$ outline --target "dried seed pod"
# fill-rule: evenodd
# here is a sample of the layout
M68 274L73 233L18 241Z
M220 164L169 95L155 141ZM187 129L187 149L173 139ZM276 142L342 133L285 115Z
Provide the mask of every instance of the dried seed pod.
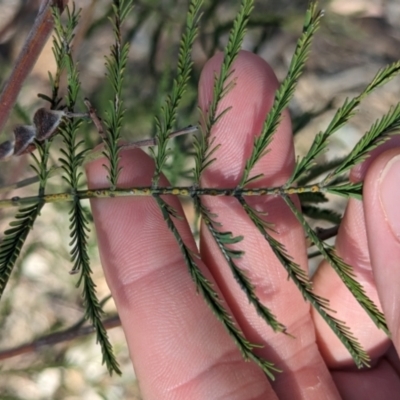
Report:
M54 133L60 124L63 117L71 118L78 117L88 117L89 115L85 113L74 113L66 111L56 110L49 110L45 108L40 108L35 113L33 119L34 126L26 125L17 126L14 130L15 140L13 141L7 141L0 144L0 161L4 160L13 155L19 155L31 152L36 149L35 139L40 142L50 138Z
M14 143L10 141L7 141L0 144L0 161L6 160L7 159L11 157L14 153Z
M28 125L17 126L14 130L15 139L14 148L14 155L20 155L31 151L35 148L34 141L37 133L35 127Z
M49 110L45 108L41 108L36 111L33 118L33 122L36 128L36 139L39 141L43 141L51 137L52 135L58 127L61 121L62 117L66 115L64 111L54 110Z
M36 147L34 142L36 135L36 131L35 127L28 125L20 125L13 130L15 139L12 141L8 140L0 144L0 161L5 160L14 155L19 155L33 151Z

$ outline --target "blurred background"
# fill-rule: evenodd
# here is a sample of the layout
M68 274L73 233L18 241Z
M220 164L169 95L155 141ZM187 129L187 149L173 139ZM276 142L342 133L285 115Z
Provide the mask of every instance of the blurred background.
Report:
M46 205L29 237L0 304L0 399L57 400L141 399L121 328L117 326L108 331L124 375L110 377L101 362L101 353L93 335L83 335L82 324L83 310L80 289L76 289L77 277L68 273L72 267L69 260L68 205ZM304 154L316 133L327 126L335 111L347 97L354 97L368 84L378 69L400 58L400 3L395 0L333 0L319 2L326 13L313 44L312 51L290 107L294 129L297 154ZM154 118L170 90L176 64L180 36L189 1L177 0L134 0L134 8L125 24L124 33L131 46L124 91L127 113L122 137L129 141L147 138L154 134ZM78 63L82 88L81 102L77 106L77 111L85 110L82 99L87 96L101 115L110 97L110 87L105 77L104 55L108 54L113 38L108 18L111 14L110 0L80 0L81 18L73 47L74 56ZM308 2L304 0L256 1L243 48L257 53L271 64L280 80L284 78L302 27L303 18ZM193 49L194 71L177 120L177 127L198 123L196 98L198 77L204 64L215 52L224 49L232 22L240 6L239 1L204 1L199 35ZM36 17L40 1L0 0L0 83L7 78ZM336 134L323 161L346 154L375 120L399 101L400 80L396 79L369 97L349 124ZM48 105L36 95L42 93L49 95L48 71L55 71L50 39L19 96L17 105L0 137L1 142L10 138L13 126L29 122L36 109ZM172 184L188 182L188 173L191 167L192 138L184 136L173 141L174 158L166 170ZM99 298L105 299L104 308L110 326L118 325L112 300L106 300L109 292L103 277L97 251L95 234L91 231L90 240L91 262ZM22 156L0 164L0 188L34 175L29 166L29 156ZM81 134L88 146L94 146L99 140L91 124L84 123ZM1 198L35 194L34 188L27 187L16 191L2 189ZM15 210L0 209L0 232L4 232ZM50 180L49 190L60 191L64 188L60 177ZM340 213L343 209L344 202L336 200L335 207ZM191 219L191 206L185 203L185 211ZM11 352L16 347L29 343L33 344ZM52 161L57 164L57 153ZM46 336L58 332L55 337Z

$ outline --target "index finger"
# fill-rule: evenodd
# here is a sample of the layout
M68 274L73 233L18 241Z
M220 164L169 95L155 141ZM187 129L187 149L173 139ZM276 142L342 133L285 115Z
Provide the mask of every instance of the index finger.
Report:
M328 393L334 398L337 393L328 371L315 343L314 327L310 317L309 307L281 264L266 241L249 218L236 198L204 197L204 203L216 216L218 223L222 224L221 231L232 232L234 236L244 235L244 240L230 247L246 252L244 256L235 261L255 286L255 291L261 302L271 310L296 339L283 334L275 334L258 315L233 277L226 262L207 227L203 224L201 234L201 258L206 262L247 338L252 342L265 344L264 348L259 350L259 354L272 361L283 370L273 385L279 397L288 398L320 399ZM239 183L246 161L251 155L255 136L260 134L267 113L272 106L278 83L273 71L263 59L249 52L241 51L232 68L235 85L221 101L218 112L231 107L212 129L211 136L215 145L221 145L213 155L216 160L204 172L202 185L208 187L234 187ZM259 211L268 213L266 220L273 224L275 234L271 232L272 236L284 245L290 255L306 270L307 262L304 231L281 198L263 196L245 200ZM269 147L269 152L255 166L253 174L263 173L263 178L253 184L261 187L281 185L289 178L294 166L294 153L290 119L288 113L284 113L281 123ZM199 106L206 113L213 95L214 76L219 70L223 56L219 54L213 57L204 68L200 81Z

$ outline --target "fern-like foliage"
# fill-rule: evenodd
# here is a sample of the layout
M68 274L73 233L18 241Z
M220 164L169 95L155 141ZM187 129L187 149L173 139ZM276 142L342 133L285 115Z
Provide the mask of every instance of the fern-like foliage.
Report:
M85 316L92 323L102 350L103 361L111 375L114 371L120 375L121 372L112 350L107 333L102 323L103 312L96 294L96 286L91 276L92 274L88 252L87 243L89 227L87 218L80 201L76 199L72 204L70 212L70 232L71 259L73 263L72 273L81 273L76 286L82 286L84 304L86 311ZM74 6L71 11L67 9L67 19L70 23L63 27L58 9L54 7L55 31L54 43L56 48L60 48L62 43L66 43L63 54L64 58L64 64L67 70L67 87L66 104L69 112L73 112L78 97L80 84L77 68L73 61L70 49L73 38L73 33L78 21L78 14ZM87 149L82 150L83 140L77 140L77 134L81 121L68 119L63 125L60 131L65 146L60 149L62 156L59 161L64 172L62 177L70 187L71 191L75 192L79 186L82 173L79 169L83 162Z
M368 156L371 151L389 139L389 134L398 133L400 128L400 104L397 105L378 121L373 124L369 131L364 134L364 135L349 154L338 167L324 179L321 186L349 170L354 166L364 161Z
M40 213L43 203L36 204L26 207L20 209L15 216L15 220L10 223L10 228L4 232L4 236L0 245L0 299L8 282L8 280L27 237L36 219Z
M213 156L220 145L214 143L214 139L210 139L212 126L229 110L229 108L222 110L217 115L217 109L221 100L234 86L234 80L228 81L232 76L233 72L231 68L239 52L246 31L246 27L253 7L253 1L242 1L240 10L234 21L233 25L224 54L224 59L220 69L219 74L215 76L213 98L205 114L201 115L201 122L202 134L200 137L196 137L194 142L196 153L195 161L196 165L194 172L194 179L195 185L199 185L201 174L214 160Z
M379 310L372 300L368 298L363 287L355 278L352 267L346 263L340 258L332 247L321 241L313 230L288 196L284 194L283 198L291 210L305 229L310 239L317 247L319 251L335 270L344 283L378 328L382 329L385 333L389 335L389 331L383 314ZM359 367L363 365L369 366L369 360L368 356L343 322L339 321L324 313L320 313L329 325L341 340L348 350ZM330 321L331 317L334 323L336 321L336 326Z
M96 295L87 247L89 224L81 199L126 196L153 196L171 233L175 237L190 274L198 291L234 340L245 359L255 361L272 380L277 369L273 364L257 356L254 351L259 346L248 341L227 310L217 291L199 267L197 251L186 246L173 220L182 216L164 200L163 195L178 195L192 198L198 215L213 239L237 282L258 314L274 331L286 333L286 328L266 305L261 303L248 273L239 267L243 252L240 247L243 236L235 236L221 225L218 215L204 203L203 196L234 196L269 246L303 296L318 312L349 351L358 367L368 365L369 358L345 323L335 318L327 300L315 294L310 280L307 274L279 241L279 235L268 221L268 215L259 212L248 203L248 196L280 196L303 227L309 241L330 264L359 303L377 326L389 334L384 316L366 294L364 289L357 281L353 269L340 258L333 248L325 243L312 228L305 216L340 224L341 215L319 205L328 201L327 193L361 199L363 182L351 183L347 175L350 169L364 160L370 152L400 128L400 104L393 108L372 126L347 156L321 166L315 164L315 159L326 150L330 137L352 117L361 101L373 91L400 73L400 61L380 70L358 97L344 102L325 131L317 134L307 154L297 162L292 175L281 187L248 188L262 175L252 175L253 167L267 154L284 111L292 98L306 62L313 37L320 23L321 13L313 1L307 10L302 33L299 39L287 75L276 94L273 105L265 120L260 135L254 139L253 149L237 186L232 188L209 188L201 186L203 172L215 161L216 152L220 145L211 134L213 127L230 111L229 107L221 109L221 100L235 85L233 66L242 45L253 7L253 0L243 0L230 32L220 71L215 75L213 97L209 105L200 115L201 134L194 137L195 161L192 185L183 187L160 187L160 176L167 168L167 158L173 154L168 147L184 95L193 72L191 53L198 30L202 0L191 0L179 48L176 76L172 83L172 88L155 120L157 149L151 149L155 164L152 182L148 187L118 189L120 138L124 122L123 86L129 46L122 38L122 25L132 7L132 0L113 0L111 10L111 21L115 41L106 60L107 76L112 88L112 97L104 117L105 133L101 128L109 187L99 190L81 189L82 166L89 151L77 137L82 122L74 119L63 119L59 129L63 142L59 161L62 171L62 178L70 186L67 193L46 193L47 180L54 171L48 164L52 138L35 142L37 153L32 153L33 165L40 186L37 195L23 198L16 197L0 201L0 206L21 206L0 244L0 297L3 292L29 232L46 202L71 201L70 217L72 273L79 273L78 286L82 287L87 319L93 324L102 349L103 359L110 373L120 371L101 319L102 309ZM60 82L65 71L67 76L67 93L64 99L66 106L65 116L72 115L81 92L77 67L71 55L75 27L78 23L79 13L72 7L63 23L59 11L54 10L55 34L53 51L57 66L56 74L50 76L51 95L39 95L49 102L51 109L59 111L63 99L60 95ZM303 207L301 213L289 196L298 194Z
M371 82L360 95L350 100L346 99L343 105L339 108L325 131L317 134L307 154L297 164L292 176L288 181L287 186L291 185L298 180L313 167L315 159L326 150L329 137L344 125L354 115L356 107L360 104L360 102L377 88L388 82L400 73L400 62L396 62L380 70L375 76Z
M104 119L106 130L106 134L103 138L105 148L103 153L109 161L109 165L105 165L110 183L111 188L116 188L120 172L119 161L119 147L118 143L120 138L124 112L122 93L124 78L124 74L128 58L129 48L129 43L123 43L121 27L127 15L132 8L132 0L114 0L112 6L114 19L110 19L113 27L115 42L111 48L111 54L106 57L106 61L107 75L112 87L114 94L114 99L110 103L110 107Z
M276 332L286 332L286 327L278 321L273 313L266 306L262 304L255 292L255 286L252 284L250 279L244 271L240 269L235 260L241 258L244 252L239 250L235 250L231 248L235 244L239 243L243 240L243 236L233 236L231 232L221 230L222 226L216 219L217 215L210 212L210 210L200 203L196 204L196 209L200 210L200 214L207 228L211 234L230 268L235 279L241 288L245 293L249 301L255 308L259 316L264 319L269 326ZM198 202L200 198L196 197L195 201Z
M331 310L329 307L329 301L313 293L312 288L312 283L309 279L307 274L292 258L287 252L284 246L269 233L270 227L258 212L249 206L242 197L240 200L244 209L257 228L269 244L275 255L287 272L290 278L298 288L302 294L305 300L309 301L314 308L321 316L349 351L358 367L368 366L370 360L368 354L363 350L361 346L345 324L329 314ZM293 204L293 212L296 208ZM284 196L285 200L289 198Z
M171 95L167 97L165 104L161 109L161 116L155 118L156 128L157 154L152 150L155 161L155 170L152 185L157 187L160 175L165 165L168 154L167 148L168 142L168 137L172 130L176 119L178 107L181 101L191 74L193 63L191 57L191 50L198 31L198 26L200 15L200 9L202 4L202 0L191 0L187 15L185 31L182 36L179 51L177 69L177 78L174 79L172 88Z
M222 323L237 345L245 359L254 361L257 365L261 367L264 372L270 379L274 380L274 372L281 372L272 363L267 361L256 355L253 351L258 346L249 342L238 328L230 315L222 304L222 302L210 281L203 274L195 261L198 256L186 246L182 239L171 218L171 212L167 203L159 197L155 198L161 210L168 227L173 234L180 248L186 264L197 289L201 294L216 316Z
M367 296L364 289L361 284L357 282L351 266L344 262L337 254L332 247L321 241L309 225L302 214L296 207L288 196L282 196L291 210L305 229L309 237L324 257L330 264L359 303L369 315L377 327L385 331L389 335L389 331L385 321L384 315L380 312L375 304Z
M222 304L211 284L204 276L195 261L194 254L188 250L175 226L171 217L176 215L176 211L170 207L157 195L153 194L157 201L169 228L177 240L189 270L197 288L220 321L234 339L245 359L252 359L260 366L269 377L273 380L273 371L277 371L273 364L255 355L252 351L257 346L247 341ZM161 171L167 156L166 148L168 136L176 117L177 108L182 97L190 72L192 64L190 52L197 29L196 25L201 1L192 1L189 7L185 33L183 35L179 52L178 71L180 78L174 81L172 92L172 96L167 98L166 104L161 111L163 120L156 118L158 151L155 157L156 163L153 185L157 185ZM211 227L216 226L216 222L211 219L211 214L207 213L198 196L194 196L196 206L203 218L207 218L210 230L213 234L234 273L235 277L246 290L247 295L258 311L276 330L284 330L284 326L278 323L270 311L260 303L249 280L233 261L234 257L240 256L241 252L236 252L228 249L227 244L242 240L238 238L233 238L226 232L219 232ZM231 73L229 69L239 52L249 14L252 8L252 1L244 1L241 10L234 24L229 40L222 68L222 78L216 79L215 88L217 101L214 100L211 112L215 114L220 100L227 92L232 85L228 84L227 88L225 84ZM195 170L199 173L195 178L199 179L202 172L210 162L205 160L214 152L216 148L206 155L207 151L208 140L196 139L198 153L196 160L197 165L204 164ZM215 123L217 118L208 114L209 128ZM200 137L209 136L210 131Z
M261 133L259 137L255 138L252 154L247 161L245 167L239 186L240 187L246 186L251 182L260 178L260 175L250 177L251 171L255 165L268 151L268 147L272 140L281 119L282 113L293 96L297 82L302 73L309 51L313 36L318 28L321 16L321 12L318 11L316 3L311 3L307 11L302 34L297 43L296 49L291 62L287 76L276 93L273 105L266 119Z
M215 124L230 108L225 109L218 113L218 107L222 99L234 86L236 82L232 78L233 74L232 65L238 54L246 31L246 27L253 7L253 1L243 1L230 33L227 46L224 53L224 58L218 75L215 76L213 98L206 111L201 115L202 121L202 135L196 137L194 142L196 153L195 161L196 165L194 172L195 185L199 186L202 173L214 160L213 156L220 145L215 143L215 137L211 140L211 129ZM206 227L216 242L234 277L245 293L249 301L255 308L257 312L273 330L282 332L286 331L285 326L279 322L271 311L261 303L255 292L255 288L247 275L237 264L234 260L241 257L243 252L239 250L234 250L230 247L240 242L242 237L233 237L232 233L223 231L221 224L217 221L218 216L210 211L203 203L199 195L193 195L194 202L197 212L201 217ZM268 370L263 371L269 375ZM264 361L267 365L271 364Z

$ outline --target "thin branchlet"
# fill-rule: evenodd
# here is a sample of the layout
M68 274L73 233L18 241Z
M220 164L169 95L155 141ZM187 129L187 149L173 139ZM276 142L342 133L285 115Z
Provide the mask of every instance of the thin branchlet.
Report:
M260 214L245 202L244 198L240 198L241 204L248 215L262 235L269 244L273 252L282 265L286 270L290 279L294 282L297 287L302 294L305 300L309 301L314 308L321 316L337 336L347 349L353 358L358 367L369 366L369 356L361 346L344 322L340 321L331 315L332 311L329 306L329 301L313 293L312 284L308 277L307 273L295 262L281 243L270 234L270 227ZM293 210L297 208L293 205ZM285 197L285 200L290 198Z
M323 242L317 235L308 223L301 212L296 207L292 201L287 195L283 195L284 200L303 227L309 238L318 249L325 259L330 264L346 286L370 317L375 324L387 334L389 334L389 332L384 316L371 299L367 295L364 288L357 280L352 267L343 260L335 251L331 246Z
M96 333L97 340L101 347L103 356L103 360L110 374L114 372L121 374L117 361L113 353L111 344L108 338L107 332L102 323L103 312L96 293L96 286L92 278L92 273L88 251L88 242L89 222L80 201L76 198L71 205L69 221L71 254L71 259L73 266L71 273L81 273L76 286L81 286L84 305L86 310L85 316L91 323ZM74 36L73 32L78 24L79 14L73 6L72 10L67 9L67 21L65 28L61 22L59 14L55 14L56 37L54 41L56 48L63 49L62 56L62 63L67 68L67 88L66 103L68 112L73 113L76 102L78 98L80 85L78 71L72 57L71 48ZM62 177L68 184L72 193L78 190L82 174L79 169L83 163L87 149L82 150L83 141L77 141L77 135L81 120L67 119L62 125L60 132L65 146L60 149L62 156L59 161L64 173Z
M364 161L369 155L371 151L382 144L389 139L391 135L400 131L400 103L379 120L375 122L372 126L362 137L345 159L330 173L325 177L320 186L324 186L342 174L348 171L356 165Z
M318 28L321 16L321 12L317 10L317 5L314 1L309 7L306 14L303 30L303 33L299 39L286 77L275 95L274 103L265 120L261 134L254 139L253 151L246 163L242 177L238 187L243 187L260 178L262 175L251 176L251 172L255 165L268 151L268 147L272 141L281 120L283 111L288 105L294 93L298 81L303 71L309 52L313 36Z
M254 307L260 317L264 319L267 324L276 332L286 332L286 327L278 321L276 317L267 307L262 304L255 291L255 287L251 282L247 273L240 268L235 260L239 260L245 252L231 248L241 242L243 238L242 236L233 236L231 232L223 231L220 222L219 224L216 220L217 215L210 212L205 205L200 203L200 196L195 196L195 205L197 210L200 210L200 214L205 225L215 241L220 251L228 265L235 279L246 295L249 301Z
M234 72L232 68L240 50L245 34L247 25L253 6L253 1L249 0L243 0L238 14L235 19L229 36L228 43L224 52L224 58L219 73L215 75L214 82L214 87L212 100L207 109L202 112L201 117L201 136L195 137L194 144L196 155L195 159L194 180L195 184L199 185L201 175L206 168L215 160L214 156L221 144L215 143L215 136L211 138L211 132L212 128L229 110L229 108L219 111L218 107L222 98L235 86Z
M119 165L119 156L120 148L118 144L121 134L125 109L124 110L122 95L125 69L128 61L129 43L123 43L122 36L122 25L127 15L132 8L132 0L114 0L112 5L113 15L110 19L113 29L115 41L111 48L110 56L106 56L106 60L107 76L111 85L114 95L113 100L105 115L104 122L106 130L106 134L104 142L104 154L109 163L105 167L108 173L108 179L112 188L116 188L121 169Z
M191 56L191 51L193 44L198 32L198 25L200 17L200 9L202 4L202 0L191 0L186 19L186 26L180 43L177 68L177 76L174 80L171 92L161 109L161 117L155 117L157 149L157 153L151 148L155 162L155 169L152 182L153 186L157 186L160 178L160 175L164 167L169 154L167 147L171 132L175 123L178 109L187 86L192 70L193 62Z
M161 210L168 227L173 234L178 244L190 274L195 284L198 291L203 297L215 315L222 323L235 342L245 359L253 361L262 368L264 372L270 379L274 380L274 372L281 372L272 363L265 360L255 354L253 350L261 346L252 343L247 340L241 331L236 325L231 316L225 308L218 294L213 287L213 285L204 275L196 263L197 254L186 246L172 219L171 208L160 196L154 196Z
M356 109L362 100L374 91L374 90L388 82L400 73L400 61L398 61L378 71L374 78L367 86L361 94L351 100L346 99L344 103L336 112L333 118L326 129L326 130L317 134L307 153L302 159L298 161L291 177L285 185L289 186L298 181L315 165L315 159L327 149L328 139L343 126L348 122L355 113Z

